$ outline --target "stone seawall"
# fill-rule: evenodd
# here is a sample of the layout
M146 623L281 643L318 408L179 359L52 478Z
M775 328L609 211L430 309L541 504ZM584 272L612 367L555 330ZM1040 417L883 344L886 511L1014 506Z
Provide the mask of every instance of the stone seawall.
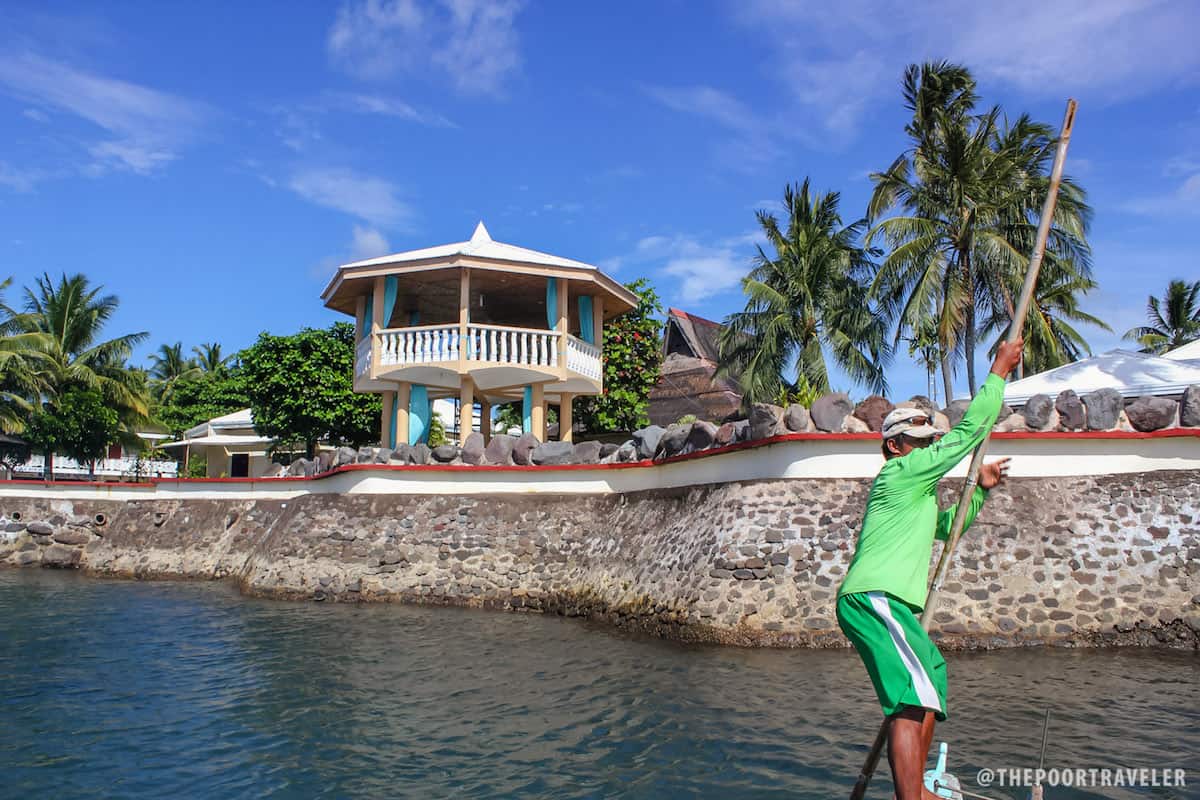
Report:
M870 482L860 478L750 481L604 495L390 495L310 494L287 500L69 500L26 497L0 497L0 564L76 568L97 575L142 578L235 579L248 594L289 599L414 602L553 612L604 619L619 626L684 640L744 645L843 646L832 611L836 590L848 563ZM1200 626L1200 470L1183 470L1095 477L1019 478L993 496L958 548L935 620L935 635L951 647L980 647L1044 643L1197 645ZM953 502L954 486L947 484L942 502Z

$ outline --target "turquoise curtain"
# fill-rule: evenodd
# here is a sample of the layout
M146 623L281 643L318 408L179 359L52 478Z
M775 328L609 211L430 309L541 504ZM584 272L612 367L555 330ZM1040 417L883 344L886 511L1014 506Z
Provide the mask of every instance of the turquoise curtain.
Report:
M368 293L366 299L363 332L364 337L370 333L373 323L373 291Z
M593 297L582 295L578 299L578 305L580 324L580 338L584 341L590 344L595 344L594 338L593 309Z
M431 418L431 406L428 396L427 388L423 385L413 385L411 389L409 411L409 424L408 439L410 445L427 440Z
M387 327L390 323L396 302L398 291L398 276L393 275L385 277L384 304L384 319L381 320L381 327Z
M527 433L532 432L532 408L533 402L531 385L524 388L523 402L522 425L523 432Z
M552 330L556 328L558 317L557 283L555 278L552 277L547 279L547 287L546 302L548 329Z

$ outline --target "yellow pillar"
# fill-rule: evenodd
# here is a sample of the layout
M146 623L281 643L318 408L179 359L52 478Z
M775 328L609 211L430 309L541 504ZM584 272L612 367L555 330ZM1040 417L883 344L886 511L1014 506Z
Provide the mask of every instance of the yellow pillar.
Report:
M411 384L407 382L400 382L396 394L396 444L409 444L409 410L411 390Z
M558 307L558 312L556 329L558 333L558 367L561 375L566 377L567 347L567 338L569 331L569 281L564 278L558 278L558 289L557 293Z
M532 397L531 420L532 431L539 441L545 442L546 438L546 410L543 384L535 382L532 386Z
M467 437L473 432L474 381L469 375L462 375L460 387L460 404L459 441L460 445L465 444Z
M468 356L468 349L467 344L468 338L469 316L470 278L470 268L463 267L460 274L459 323L459 373L465 373Z
M377 379L380 359L380 343L377 334L382 328L382 320L384 309L385 277L379 276L375 278L374 289L371 332L372 336L371 357L372 361L370 373L371 380Z
M593 297L593 315L594 337L594 344L602 349L603 343L604 297L598 295Z
M491 438L491 421L490 417L491 409L491 404L484 399L480 400L480 431L483 436L486 444Z
M560 441L569 442L573 441L573 414L572 410L573 394L569 393L560 393L559 421Z
M380 447L390 447L392 424L392 420L394 405L394 393L390 391L384 391L381 393L382 405L382 415Z

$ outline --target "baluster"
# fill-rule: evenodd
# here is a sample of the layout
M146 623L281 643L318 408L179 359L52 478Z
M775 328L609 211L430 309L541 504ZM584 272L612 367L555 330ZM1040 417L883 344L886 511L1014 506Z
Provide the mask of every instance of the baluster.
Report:
M535 364L539 366L543 365L544 353L544 337L539 334L535 334L534 337L536 341L536 349Z
M497 335L499 339L500 355L500 360L502 363L506 363L510 361L509 350L509 336L507 331L499 331Z

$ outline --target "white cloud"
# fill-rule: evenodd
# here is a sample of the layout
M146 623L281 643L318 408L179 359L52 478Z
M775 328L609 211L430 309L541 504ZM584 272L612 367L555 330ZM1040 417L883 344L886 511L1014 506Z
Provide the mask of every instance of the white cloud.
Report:
M722 144L718 154L723 162L738 168L755 167L773 159L781 152L773 140L780 138L803 138L803 129L773 118L769 119L759 115L731 94L710 86L699 85L684 87L644 86L644 92L667 108L710 120L733 134L732 138Z
M0 185L19 192L31 191L35 184L47 177L46 173L35 169L19 169L0 161Z
M657 276L656 284L667 298L685 303L695 303L720 294L736 290L741 280L750 270L754 244L760 237L754 232L711 240L683 234L645 236L636 242L631 253L608 259L604 264L606 268L617 269L627 265L635 265Z
M49 117L43 112L35 108L27 108L22 113L23 116L36 122L45 123L49 122Z
M399 99L366 94L341 95L340 98L348 110L360 113L375 114L393 117L432 127L457 128L457 125L443 116L434 112L420 110Z
M345 168L309 168L295 173L288 182L288 188L313 203L340 211L377 225L403 225L412 218L412 209L408 204L399 199L397 186L384 179L361 174Z
M979 78L1001 82L1043 98L1085 94L1116 100L1178 84L1195 84L1200 76L1200 49L1194 45L1195 32L1200 26L1200 5L1162 0L1019 0L1007 4L1002 14L991 4L961 4L948 14L944 3L933 0L842 0L835 15L824 5L794 0L745 0L732 7L732 14L757 34L764 34L773 55L769 68L786 84L802 109L815 116L830 135L854 135L865 109L892 98L898 103L897 87L903 68L911 62L946 59L966 64Z
M412 0L351 0L342 5L328 36L327 45L331 60L351 74L368 79L383 79L406 73L441 72L449 78L457 90L465 94L500 94L506 81L520 69L521 57L515 19L525 3L520 0L437 0L431 3Z
M110 138L88 144L88 150L93 159L87 169L94 174L118 168L144 174L154 171L177 157L180 149L194 137L196 130L206 122L211 113L204 105L181 97L129 82L88 73L31 53L0 55L0 85L6 93L37 106L33 111L40 115L45 108L68 112L91 123L106 132Z
M353 229L350 255L353 260L363 260L389 254L391 248L387 238L379 231L373 228L355 225Z

